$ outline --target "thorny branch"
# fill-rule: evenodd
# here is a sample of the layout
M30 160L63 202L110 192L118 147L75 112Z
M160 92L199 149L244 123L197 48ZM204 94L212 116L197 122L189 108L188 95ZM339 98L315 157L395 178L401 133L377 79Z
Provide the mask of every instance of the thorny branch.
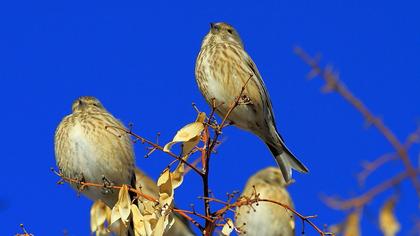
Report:
M190 163L179 156L171 152L165 152L165 153L186 165L188 170L192 170L202 177L203 187L203 197L201 197L204 203L205 214L201 214L194 210L185 210L173 207L170 210L179 214L189 221L201 231L203 235L209 236L212 235L216 227L222 226L221 222L226 222L225 216L228 211L233 211L236 207L255 204L259 202L269 202L280 206L291 212L301 219L303 223L303 228L305 223L309 224L320 235L333 235L330 233L324 232L310 220L315 216L305 216L298 212L294 209L285 204L267 199L260 199L258 193L254 193L254 197L248 198L242 197L231 203L233 201L235 194L228 194L228 201L222 201L210 196L209 182L210 158L215 149L220 142L219 139L223 129L228 125L228 119L234 109L242 104L242 100L246 100L246 96L244 92L248 83L253 78L250 76L243 86L239 95L228 108L226 115L223 117L222 121L219 125L215 118L215 114L218 107L225 104L216 104L214 99L210 115L204 123L205 127L204 131L201 135L201 139L203 143L203 147L196 147L195 151L201 153L201 158L196 159L193 163ZM91 183L69 178L64 176L60 173L53 170L62 180L58 183L67 182L79 185L81 190L87 187L109 188L121 190L122 186L107 185L103 183ZM141 142L150 145L150 154L156 150L163 151L164 148L157 143L144 138L130 130L122 129L118 127L111 127L123 131L132 136L137 140ZM129 191L136 193L137 197L141 197L150 201L158 203L158 200L152 196L143 193L141 190L129 187ZM219 203L224 205L223 207L214 212L211 211L210 206L211 202ZM197 163L202 161L202 170L197 169ZM205 220L203 225L195 218ZM211 130L213 131L213 136L209 135Z

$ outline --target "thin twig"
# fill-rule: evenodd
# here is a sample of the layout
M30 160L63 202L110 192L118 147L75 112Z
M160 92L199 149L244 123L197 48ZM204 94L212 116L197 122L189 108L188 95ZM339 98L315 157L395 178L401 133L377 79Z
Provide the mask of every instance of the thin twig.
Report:
M409 176L407 172L403 172L387 180L372 188L365 193L357 197L346 200L340 200L336 198L332 197L324 197L324 201L332 208L341 210L356 209L361 208L368 203L375 197L381 193L399 184Z
M398 155L394 152L395 153L388 153L381 156L373 161L370 162L366 162L362 163L363 170L359 173L357 175L358 180L360 185L363 185L368 176L385 164L391 161L396 160L398 159ZM419 137L420 127L419 127L407 137L403 147L407 150L409 150L417 141L418 143Z
M408 154L404 146L395 135L382 120L377 117L365 106L363 102L352 94L352 92L345 87L338 78L338 75L330 68L325 69L320 66L317 59L311 57L302 49L296 46L295 52L302 60L310 66L312 70L310 73L312 77L319 76L326 81L326 91L334 91L341 95L346 101L359 111L366 120L378 129L378 130L394 148L399 156L416 191L419 198L420 198L420 183L417 177L416 170L412 164Z
M115 127L113 125L112 128L115 128L125 132L130 135L139 140L143 143L146 143L150 145L156 150L164 151L163 150L164 148L156 143L153 142L149 140L138 135L132 131L119 127ZM179 156L169 151L168 151L164 153L166 153L172 157L183 163L200 175L203 173L199 170L194 166L193 166L188 162L183 159ZM112 127L111 126L107 126L110 127Z

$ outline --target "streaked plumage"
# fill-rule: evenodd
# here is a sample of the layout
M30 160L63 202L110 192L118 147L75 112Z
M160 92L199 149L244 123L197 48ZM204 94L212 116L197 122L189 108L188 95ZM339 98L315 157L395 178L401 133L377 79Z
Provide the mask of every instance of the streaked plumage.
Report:
M267 236L293 236L295 226L293 214L281 206L272 203L259 201L258 204L253 204L252 207L245 205L237 208L235 214L235 225L240 228L242 232L240 235L251 236L258 236L262 235ZM243 191L241 196L251 197L255 197L254 192L254 185L255 187L255 191L260 194L259 199L268 199L282 203L283 203L293 208L293 202L287 190L281 173L279 168L269 167L258 172L249 178Z
M285 145L283 140L279 134L274 120L274 116L269 95L258 70L255 64L245 50L239 35L233 27L225 23L215 23L211 25L210 32L206 35L202 43L201 49L196 62L195 73L197 83L201 92L210 105L215 98L217 104L223 104L217 108L217 112L221 118L225 116L229 108L234 102L247 80L251 77L244 92L245 97L251 101L245 105L241 105L235 108L229 117L229 120L238 127L251 132L258 136L266 143L276 160L286 181L291 181L291 168L295 169L301 172L308 172L308 170L290 151Z
M120 186L124 184L129 185L134 185L135 181L134 166L134 152L130 138L125 132L112 127L124 128L124 125L109 113L95 97L80 97L72 104L72 113L64 118L56 129L55 138L55 155L57 165L64 176L82 181L104 184L105 183ZM118 199L118 190L93 187L87 187L83 189L82 193L94 201L100 199L111 208L114 206ZM78 188L78 184L72 184L72 187Z

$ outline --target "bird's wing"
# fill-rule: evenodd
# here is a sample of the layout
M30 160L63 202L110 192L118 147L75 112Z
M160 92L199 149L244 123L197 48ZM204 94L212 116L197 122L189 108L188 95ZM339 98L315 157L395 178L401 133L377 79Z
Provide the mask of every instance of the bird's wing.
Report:
M244 56L247 65L250 70L254 75L252 78L256 84L260 87L260 91L262 91L262 96L266 97L265 102L265 108L274 127L277 131L277 128L273 111L273 109L270 97L263 80L259 72L257 67L250 56L244 51ZM283 139L279 134L281 141L283 141Z

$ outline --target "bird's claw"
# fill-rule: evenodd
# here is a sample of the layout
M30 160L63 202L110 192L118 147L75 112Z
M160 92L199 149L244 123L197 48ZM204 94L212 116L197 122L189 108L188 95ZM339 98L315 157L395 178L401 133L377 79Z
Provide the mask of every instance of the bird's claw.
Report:
M113 188L111 188L115 185L104 175L102 175L103 186L102 190L103 194L109 194L113 192Z

